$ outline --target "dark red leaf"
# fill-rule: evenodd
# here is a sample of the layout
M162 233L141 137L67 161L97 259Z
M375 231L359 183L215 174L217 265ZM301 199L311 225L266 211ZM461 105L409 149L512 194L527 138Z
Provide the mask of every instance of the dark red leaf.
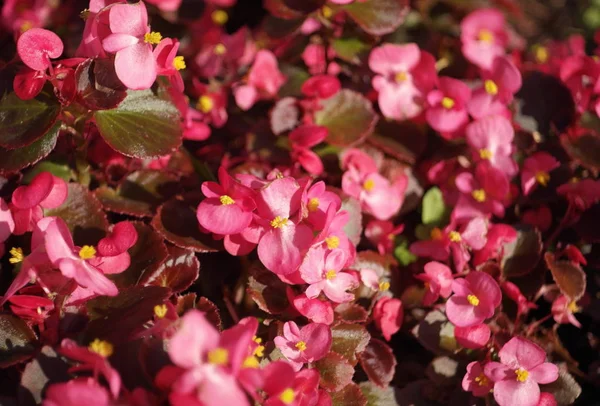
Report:
M387 344L379 340L372 338L364 351L357 356L363 369L369 378L370 381L381 387L387 386L393 378L395 372L395 368L397 363L392 350Z
M339 391L349 384L350 384L355 371L345 358L334 352L330 352L326 357L316 362L315 366L320 373L321 377L320 385L328 391L333 392Z
M171 245L168 249L168 256L154 272L144 274L143 279L145 285L163 286L168 288L175 293L180 292L190 287L199 276L200 264L194 252Z
M585 292L586 284L586 277L585 273L578 264L572 261L564 260L555 261L554 254L547 252L544 256L547 265L550 270L555 281L562 293L568 297L573 301L576 301L582 297Z
M35 352L37 344L37 337L31 328L22 320L10 314L0 314L0 368L5 368L24 361L30 358Z

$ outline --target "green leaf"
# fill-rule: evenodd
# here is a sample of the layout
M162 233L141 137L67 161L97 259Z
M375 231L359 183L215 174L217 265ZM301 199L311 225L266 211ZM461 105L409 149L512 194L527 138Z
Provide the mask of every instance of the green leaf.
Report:
M370 46L357 38L340 38L336 39L332 42L332 46L336 53L339 58L347 62L354 64L360 64L362 57L363 59L370 49Z
M417 256L414 255L409 249L408 242L404 240L401 244L396 247L394 251L394 255L401 265L405 266L409 265L417 260Z
M55 176L60 178L67 182L69 182L73 178L73 174L68 164L56 162L48 160L43 160L45 161L40 162L31 168L23 177L22 183L26 184L30 183L33 178L37 175L42 172L50 172Z
M6 314L0 314L0 368L5 368L28 359L32 356L36 349L36 345L37 339L32 329L22 320L12 315Z
M301 88L303 84L306 80L310 78L310 74L305 70L298 67L294 65L282 63L280 67L281 72L287 77L287 81L284 84L279 91L279 95L281 98L288 97L294 97L302 95Z
M9 150L0 147L0 173L10 173L18 171L41 160L53 151L56 144L60 130L60 124L58 123L41 137L28 146L21 148Z
M7 149L12 149L21 148L30 145L42 137L52 128L56 121L61 109L60 105L56 97L45 92L40 93L35 99L27 100L22 100L13 92L9 92L4 94L0 100L0 147Z
M401 25L409 10L409 2L405 0L369 0L365 1L356 1L348 5L342 7L355 22L364 30L370 34L378 36L388 34L392 32Z
M321 377L320 386L329 391L335 392L340 390L351 383L354 373L354 369L343 356L331 351L327 356L316 362L315 366L319 372Z
M94 116L99 132L108 145L124 155L139 158L152 158L169 154L175 150L182 142L182 130L179 112L173 104L156 96L149 91L132 91L116 109L97 111Z
M367 400L363 393L358 385L354 383L351 383L339 391L331 393L332 406L367 406Z
M358 361L356 356L364 351L371 337L364 326L357 324L350 324L342 323L331 328L332 336L332 345L331 350L341 355L349 361L351 365L355 365Z
M437 225L441 224L444 220L446 212L446 208L441 190L437 187L433 187L427 191L423 197L422 208L422 223L428 225L433 224Z
M394 389L391 387L383 388L377 387L374 383L367 381L359 384L360 389L367 400L367 406L397 406L398 402L395 400Z
M338 146L351 146L365 140L373 131L378 119L373 109L371 102L359 93L346 89L344 89L327 99L321 101L322 109L315 113L315 124L326 127L329 132L325 142Z

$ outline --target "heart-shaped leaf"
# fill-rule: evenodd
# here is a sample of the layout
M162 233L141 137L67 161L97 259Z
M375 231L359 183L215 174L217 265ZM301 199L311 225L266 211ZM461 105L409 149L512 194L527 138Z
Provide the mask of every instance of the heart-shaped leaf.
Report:
M26 360L32 356L36 349L36 345L37 339L35 334L31 328L22 320L10 314L0 314L0 368L4 368Z
M517 233L517 238L513 241L504 245L504 255L501 263L503 275L507 278L522 276L532 271L538 263L541 257L542 245L541 234L537 228L523 226L518 228Z
M55 148L60 130L60 124L56 124L41 137L26 147L9 150L0 147L0 173L10 173L18 171L41 160L49 154Z
M386 387L391 381L394 375L397 362L395 358L392 350L387 344L380 340L376 339L371 339L365 350L358 355L358 358L363 369L369 378L370 381L381 387Z
M555 260L554 254L547 252L544 256L547 265L550 270L555 281L563 294L573 301L576 301L582 297L585 292L586 284L586 277L585 273L578 264L572 261L564 260Z
M446 208L441 190L437 187L433 187L424 194L422 202L422 223L426 225L440 225L444 220L446 216Z
M367 320L368 316L366 309L358 304L352 303L346 303L338 305L335 309L335 314L337 318L342 321L348 323L363 323Z
M144 275L144 285L150 285L168 287L175 293L183 291L191 286L192 284L199 276L200 264L194 252L171 245L168 249L169 255L155 271Z
M320 385L328 391L333 392L341 390L346 386L351 383L355 370L344 357L334 352L330 352L327 356L316 362L315 366L319 372L321 377Z
M580 162L584 166L592 170L600 170L600 136L592 133L587 133L576 137L570 137L564 134L561 138L561 143L569 155L575 160Z
M289 307L289 302L286 293L286 285L273 273L261 267L251 267L249 271L250 275L248 279L247 292L260 309L270 314L280 314Z
M27 100L22 100L13 92L5 93L0 100L0 147L10 150L23 147L28 146L44 136L54 125L57 119L61 109L60 104L56 98L47 91L43 91L35 99Z
M409 1L403 0L368 0L364 1L355 1L341 8L364 30L370 34L379 36L391 33L402 24L409 10Z
M359 93L346 89L344 89L327 99L321 101L322 109L315 113L315 124L326 127L329 132L325 142L338 146L348 146L353 145L365 140L373 131L378 119L373 109L371 102Z
M549 384L541 385L540 388L543 392L550 392L555 398L558 405L572 405L582 392L582 388L572 375L564 368L559 368L559 376L557 380Z
M341 355L349 361L354 366L358 361L356 356L364 351L371 337L363 325L353 324L347 324L343 323L331 328L332 336L332 343L331 350Z
M339 391L330 394L332 402L332 406L367 406L367 399L363 394L359 386L355 383L351 383Z
M109 146L127 156L142 158L152 158L166 155L174 151L182 142L182 130L179 112L173 104L156 96L149 91L130 91L127 96L116 109L97 111L94 116L99 132Z
M114 62L110 59L89 59L80 64L77 68L75 73L78 101L86 108L90 110L100 110L116 108L125 98L127 94L126 88L118 78L114 68Z

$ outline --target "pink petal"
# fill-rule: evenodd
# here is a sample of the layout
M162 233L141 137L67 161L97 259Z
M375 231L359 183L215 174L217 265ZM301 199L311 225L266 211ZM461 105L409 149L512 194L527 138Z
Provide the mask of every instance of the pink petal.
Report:
M521 382L514 378L500 381L495 383L494 388L494 398L499 405L514 406L537 406L540 396L540 390L538 384L531 379L527 379L525 382Z
M150 88L156 79L157 74L156 63L152 51L151 45L143 43L139 43L121 50L115 55L115 70L118 77L127 88L134 90L141 90Z
M181 319L181 326L169 341L169 356L175 365L185 368L193 368L202 365L204 354L218 345L219 339L219 334L200 311L196 310L191 310L184 315Z
M134 4L116 4L111 7L109 11L109 23L111 32L119 34L128 34L139 38L149 31L148 26L148 14L144 2L142 1Z
M114 33L106 37L102 42L103 49L107 52L112 53L116 53L126 48L130 47L139 43L140 41L138 37L127 34Z
M332 334L328 325L316 323L311 323L301 329L300 334L301 340L306 343L306 350L304 351L304 355L310 362L319 360L325 356L329 352L332 341Z
M244 211L238 204L222 204L218 198L209 198L202 201L198 207L197 212L197 218L201 226L214 233L223 235L236 234L241 233L245 228L249 226L252 220L252 213Z
M48 172L42 172L33 178L30 184L18 187L13 193L12 198L12 203L16 208L23 209L29 209L40 204L52 191L54 184L54 178L52 174Z
M282 218L290 218L299 208L302 191L297 181L290 177L285 177L280 179L276 179L260 190L256 201L257 207L257 213L263 218L270 221L278 216Z
M235 87L233 91L236 103L242 110L246 111L250 109L254 105L258 99L258 91L254 86L250 85L240 85L242 86Z
M279 228L269 230L261 239L258 245L258 254L259 258L266 268L277 274L287 275L295 271L301 265L303 253L309 248L313 238L312 230L307 226L303 224L296 226L290 220L287 224Z
M487 233L487 224L486 220L481 217L476 217L468 223L464 230L461 233L461 238L473 249L480 249L484 247L487 241L486 237Z
M345 303L354 300L354 295L348 291L358 287L358 281L355 276L347 272L338 272L336 276L331 280L325 280L324 283L323 291L330 300L336 303Z
M46 70L50 64L49 58L57 58L61 56L64 48L62 41L55 33L41 28L31 28L23 33L19 38L17 42L17 52L23 63L33 70L40 71Z
M485 272L471 272L466 278L470 285L472 292L481 300L487 303L490 303L494 309L499 306L502 298L501 290L498 284L494 278Z
M15 228L15 223L11 212L8 206L4 200L0 197L0 242L6 241L10 235L11 235Z
M132 223L124 221L114 225L109 235L98 242L98 252L100 255L105 257L116 256L124 253L136 243L138 235L136 230Z
M485 324L482 324L474 326L468 327L463 327L455 326L454 333L456 339L459 345L466 348L471 349L477 349L481 348L487 344L490 338L491 332L490 328Z
M105 274L116 274L120 273L124 271L129 267L131 260L129 253L123 252L123 253L115 256L103 257L96 257L90 260L89 259L89 263L100 270Z
M520 337L514 337L507 342L499 352L499 356L503 364L516 368L523 367L528 371L545 362L546 354L542 348L532 342Z
M302 294L293 299L293 305L298 312L313 322L317 323L321 323L329 325L333 323L334 319L334 313L333 308L330 302L317 299L309 299L306 294Z
M546 362L530 370L528 370L530 378L534 380L539 384L547 384L555 381L558 379L559 373L558 367L554 364Z
M323 274L325 271L325 256L327 252L326 249L321 246L310 248L305 256L299 269L302 279L307 283L311 284L319 282L323 279Z
M372 71L386 76L401 72L408 72L419 62L420 56L420 49L416 44L412 43L403 45L387 44L374 48L369 57L369 67Z
M104 276L104 274L94 267L81 260L69 258L61 258L55 265L60 269L62 274L67 277L72 278L81 286L91 290L95 293L101 295L114 296L120 293L114 283Z
M62 179L55 176L52 176L53 183L50 192L39 204L42 208L51 209L56 208L62 205L65 201L68 195L68 186L66 182Z
M325 270L333 270L337 271L341 270L346 262L347 256L344 250L338 248L331 251L327 254L325 262Z
M426 112L426 119L432 128L440 132L452 132L458 130L460 127L468 122L468 116L466 110L462 109L448 109L441 107L435 107L429 108Z
M75 249L71 234L65 222L61 218L55 217L54 220L47 225L45 233L45 246L48 257L53 264L57 265L60 260L65 258L69 258L73 259L78 258L74 251Z
M446 314L451 323L460 327L468 327L480 324L487 318L487 311L482 311L480 306L474 306L469 303L466 297L454 295L450 297L446 303Z

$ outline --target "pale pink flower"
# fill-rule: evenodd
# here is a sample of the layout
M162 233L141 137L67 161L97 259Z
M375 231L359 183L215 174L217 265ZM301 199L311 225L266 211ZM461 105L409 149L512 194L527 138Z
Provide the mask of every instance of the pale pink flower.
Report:
M327 219L327 212L332 205L335 214L341 209L341 199L337 194L326 190L326 185L324 181L319 181L310 187L307 192L303 202L307 209L308 213L306 220L310 223L314 230L322 230L325 226Z
M292 321L285 323L283 329L283 336L279 336L274 339L275 344L293 367L295 371L299 371L304 364L316 361L324 357L329 351L332 341L332 334L328 325L316 323L311 323L305 326L301 329Z
M268 364L263 370L264 382L263 389L267 396L264 406L327 406L332 403L321 403L319 387L320 375L316 369L305 369L299 372L294 371L294 368L289 364L283 361L276 361Z
M471 90L466 84L459 80L447 77L439 78L438 88L427 93L427 101L429 106L426 112L426 119L430 126L444 135L450 133L454 133L465 125L468 121L467 104L471 96Z
M466 128L466 138L469 145L473 150L473 155L477 161L486 160L494 167L511 177L517 173L518 168L512 157L513 147L514 130L512 124L504 117L497 115L493 115L484 117L469 124Z
M483 367L479 361L473 361L467 365L467 372L463 378L462 385L463 390L470 392L477 397L484 397L490 392L493 386L493 382L485 375Z
M570 300L566 295L561 295L553 301L551 309L552 314L555 321L560 324L571 324L581 329L581 323L575 318L574 313L578 312L581 310L575 301Z
M433 261L434 262L428 262L424 267L424 273L414 276L418 279L424 282L426 290L423 299L423 306L431 306L439 297L448 298L452 291L452 287L453 279L451 270L445 265L441 263Z
M293 291L289 286L286 291L289 300L294 309L299 313L314 323L320 323L328 325L332 324L334 320L334 309L331 301L319 298L308 298L305 293L295 296Z
M385 339L389 341L392 335L399 331L402 325L404 314L404 310L403 305L400 299L383 296L378 300L373 309L373 313L372 314L374 322L377 327L382 333Z
M478 9L470 14L461 21L461 32L462 52L466 59L481 68L481 69L491 70L494 59L505 54L505 48L508 42L508 36L505 19L501 12L495 9Z
M550 172L560 166L560 162L551 155L545 152L538 152L526 158L526 159L523 165L521 176L521 183L524 195L528 195L532 191L539 185L543 187L547 186L550 179Z
M496 280L485 272L476 271L470 273L464 278L455 279L452 284L452 288L454 295L450 297L446 303L446 313L450 322L459 327L467 327L480 324L485 320L493 316L496 309L500 303L503 296Z
M248 75L247 83L234 88L234 96L237 104L243 110L249 110L259 99L271 99L276 96L280 88L285 83L286 77L279 71L277 60L275 56L272 52L265 50L261 50L256 55L254 63Z
M397 235L402 233L404 229L404 225L400 224L396 226L390 221L372 220L367 225L365 229L365 237L373 244L377 246L378 252L382 255L391 253L395 247L395 240Z

